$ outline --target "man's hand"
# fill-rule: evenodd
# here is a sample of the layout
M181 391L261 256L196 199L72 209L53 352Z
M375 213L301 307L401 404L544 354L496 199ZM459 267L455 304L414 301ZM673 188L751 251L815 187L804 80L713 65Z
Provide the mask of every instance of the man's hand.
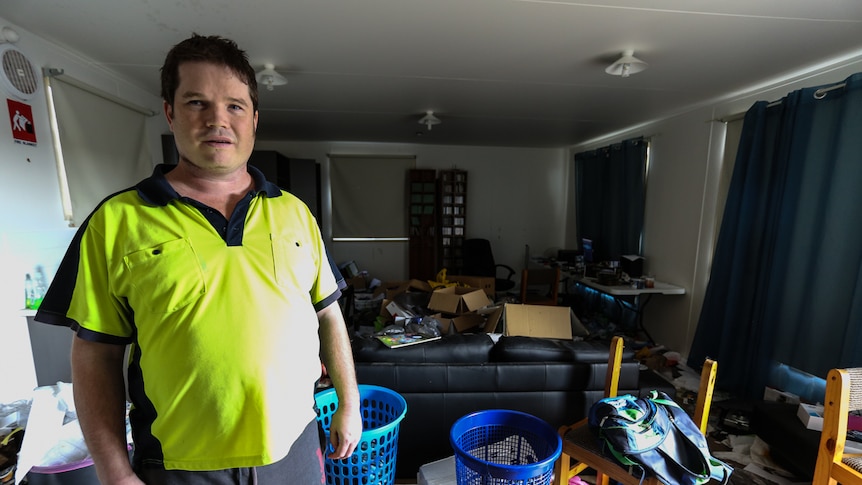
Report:
M330 443L333 451L326 456L332 459L344 459L352 454L360 440L362 431L361 407L350 344L345 323L338 302L334 301L328 306L318 312L320 326L321 354L322 360L330 376L338 397L338 407L332 418L330 429Z
M355 407L345 406L340 405L332 417L330 428L330 443L333 451L326 456L332 459L342 459L347 458L352 455L361 438L362 428L362 422L358 402Z

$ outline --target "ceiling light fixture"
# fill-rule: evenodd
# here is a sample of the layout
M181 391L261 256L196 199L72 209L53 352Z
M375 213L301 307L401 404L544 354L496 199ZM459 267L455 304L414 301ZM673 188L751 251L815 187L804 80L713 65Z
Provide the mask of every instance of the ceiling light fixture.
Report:
M634 50L625 50L619 59L605 69L605 72L609 74L624 77L628 77L633 74L643 71L648 67L647 63L635 57L634 56Z
M263 70L256 73L256 79L258 83L266 87L267 90L272 91L274 86L285 85L289 82L284 76L275 71L275 67L274 64L266 63Z
M433 126L441 123L441 120L434 115L432 110L427 110L425 115L417 122L426 126L427 130L431 130Z
M0 31L0 43L15 43L20 39L19 35L13 28L8 26L4 26Z

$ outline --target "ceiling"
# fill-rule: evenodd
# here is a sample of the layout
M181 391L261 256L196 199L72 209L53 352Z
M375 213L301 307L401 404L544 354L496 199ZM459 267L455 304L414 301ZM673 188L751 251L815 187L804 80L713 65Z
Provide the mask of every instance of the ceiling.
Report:
M862 52L862 3L858 0L594 0L587 2L540 0L157 0L1 0L1 18L124 75L154 95L159 94L158 72L168 48L193 33L222 35L236 40L257 70L271 62L290 82L271 91L261 90L259 139L319 140L542 147L566 146L677 112L712 99L834 59ZM607 75L603 69L628 48L650 68L627 78ZM429 130L416 121L431 109L443 122Z

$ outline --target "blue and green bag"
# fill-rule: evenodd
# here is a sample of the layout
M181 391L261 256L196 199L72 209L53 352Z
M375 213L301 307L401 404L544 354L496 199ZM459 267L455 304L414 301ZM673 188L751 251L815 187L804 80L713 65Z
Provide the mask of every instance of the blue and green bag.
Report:
M597 437L603 453L610 458L616 459L621 465L629 467L631 472L642 479L647 476L653 476L666 485L699 485L707 482L712 478L727 484L733 470L729 465L711 456L705 437L684 410L663 392L651 391L648 397L640 398L628 395L602 399L594 404L589 411L588 424Z

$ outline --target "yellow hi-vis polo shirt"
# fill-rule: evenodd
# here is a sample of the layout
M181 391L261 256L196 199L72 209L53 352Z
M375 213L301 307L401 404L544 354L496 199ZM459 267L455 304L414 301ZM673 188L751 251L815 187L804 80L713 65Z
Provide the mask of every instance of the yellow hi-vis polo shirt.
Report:
M157 464L169 469L206 470L267 465L283 458L306 425L314 418L313 385L321 374L317 312L341 296L315 218L299 199L265 180L260 172L249 166L257 188L240 202L229 220L201 203L179 197L164 177L170 166L158 166L152 175L133 188L107 197L78 230L36 317L38 321L71 326L81 338L100 342L133 345L128 364L128 385L136 464Z

